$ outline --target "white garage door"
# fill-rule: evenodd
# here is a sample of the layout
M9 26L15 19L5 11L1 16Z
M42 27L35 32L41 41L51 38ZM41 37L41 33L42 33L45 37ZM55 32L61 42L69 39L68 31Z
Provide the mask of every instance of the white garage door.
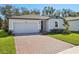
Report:
M33 22L27 21L29 22L26 22L14 23L14 31L12 32L17 33L39 33L40 31L40 27L41 27L39 22Z

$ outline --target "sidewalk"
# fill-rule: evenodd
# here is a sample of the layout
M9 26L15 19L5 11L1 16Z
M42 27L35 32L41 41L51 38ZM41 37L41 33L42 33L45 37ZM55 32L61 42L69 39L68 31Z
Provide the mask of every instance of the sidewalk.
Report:
M79 46L77 46L72 48L71 48L64 51L57 53L60 54L79 54Z

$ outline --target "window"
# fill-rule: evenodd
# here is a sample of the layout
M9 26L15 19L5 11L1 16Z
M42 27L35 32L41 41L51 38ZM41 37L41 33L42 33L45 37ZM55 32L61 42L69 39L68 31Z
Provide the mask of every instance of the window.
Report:
M58 27L58 23L59 22L55 21L55 27Z

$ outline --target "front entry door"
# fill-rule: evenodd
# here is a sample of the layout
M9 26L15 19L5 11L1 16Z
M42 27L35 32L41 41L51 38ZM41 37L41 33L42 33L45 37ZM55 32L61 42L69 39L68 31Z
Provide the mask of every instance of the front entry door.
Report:
M43 21L41 21L41 32L43 32Z

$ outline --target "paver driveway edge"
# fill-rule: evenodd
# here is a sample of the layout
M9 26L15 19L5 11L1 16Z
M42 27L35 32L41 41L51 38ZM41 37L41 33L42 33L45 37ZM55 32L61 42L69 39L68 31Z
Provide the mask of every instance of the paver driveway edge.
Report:
M49 37L46 35L27 35L25 36L16 36L14 37L15 41L16 51L17 54L49 54L58 53L65 50L66 49L73 47L74 47L74 45L61 41L54 38Z

